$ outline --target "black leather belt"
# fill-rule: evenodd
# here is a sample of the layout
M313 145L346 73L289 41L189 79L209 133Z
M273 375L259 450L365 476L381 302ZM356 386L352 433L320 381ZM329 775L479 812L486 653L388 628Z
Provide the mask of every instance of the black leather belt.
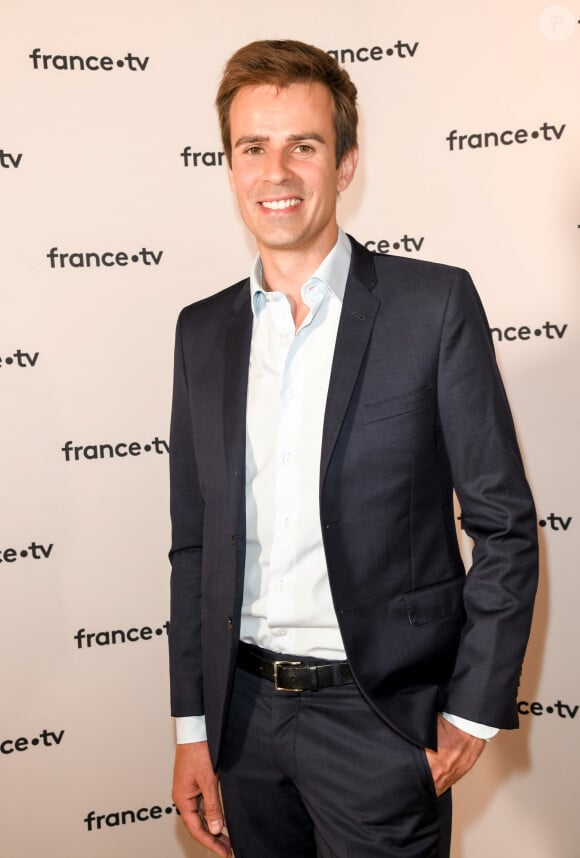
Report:
M302 661L277 660L272 658L264 657L241 641L239 646L237 664L243 670L273 682L276 690L289 692L312 691L335 686L340 686L354 683L354 678L347 662L334 662L310 663Z

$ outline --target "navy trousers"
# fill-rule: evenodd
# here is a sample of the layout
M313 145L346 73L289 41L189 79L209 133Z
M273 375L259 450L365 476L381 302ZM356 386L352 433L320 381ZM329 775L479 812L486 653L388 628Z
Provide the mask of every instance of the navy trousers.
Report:
M237 669L220 768L220 777L226 820L236 858L448 858L450 849L451 791L437 798L424 750L409 743L388 727L368 705L354 685L297 693L276 691L271 682ZM296 661L291 655L276 657Z

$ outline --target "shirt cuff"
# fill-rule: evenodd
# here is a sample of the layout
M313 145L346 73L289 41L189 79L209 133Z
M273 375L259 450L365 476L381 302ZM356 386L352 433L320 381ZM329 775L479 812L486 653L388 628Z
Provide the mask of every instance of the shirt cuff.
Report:
M204 715L197 716L175 717L176 739L177 744L182 744L205 741L207 740L205 717Z
M452 724L463 731L478 738L484 739L488 741L498 734L499 729L494 727L489 726L468 720L458 716L443 712L442 714L445 719Z

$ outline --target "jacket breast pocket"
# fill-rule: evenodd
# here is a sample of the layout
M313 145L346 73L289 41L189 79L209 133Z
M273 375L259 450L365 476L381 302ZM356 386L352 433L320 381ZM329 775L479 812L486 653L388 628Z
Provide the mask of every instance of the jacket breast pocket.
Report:
M365 423L372 423L423 410L431 406L434 400L433 390L430 385L382 400L363 404L363 419Z

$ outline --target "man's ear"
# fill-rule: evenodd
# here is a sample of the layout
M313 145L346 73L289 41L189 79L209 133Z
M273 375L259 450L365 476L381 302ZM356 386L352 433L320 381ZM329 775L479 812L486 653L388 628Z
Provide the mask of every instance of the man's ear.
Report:
M233 174L232 168L228 165L227 169L228 179L231 191L235 194L235 180Z
M359 158L359 151L358 147L352 147L343 157L339 165L337 173L337 188L338 192L344 191L350 184L355 174Z

